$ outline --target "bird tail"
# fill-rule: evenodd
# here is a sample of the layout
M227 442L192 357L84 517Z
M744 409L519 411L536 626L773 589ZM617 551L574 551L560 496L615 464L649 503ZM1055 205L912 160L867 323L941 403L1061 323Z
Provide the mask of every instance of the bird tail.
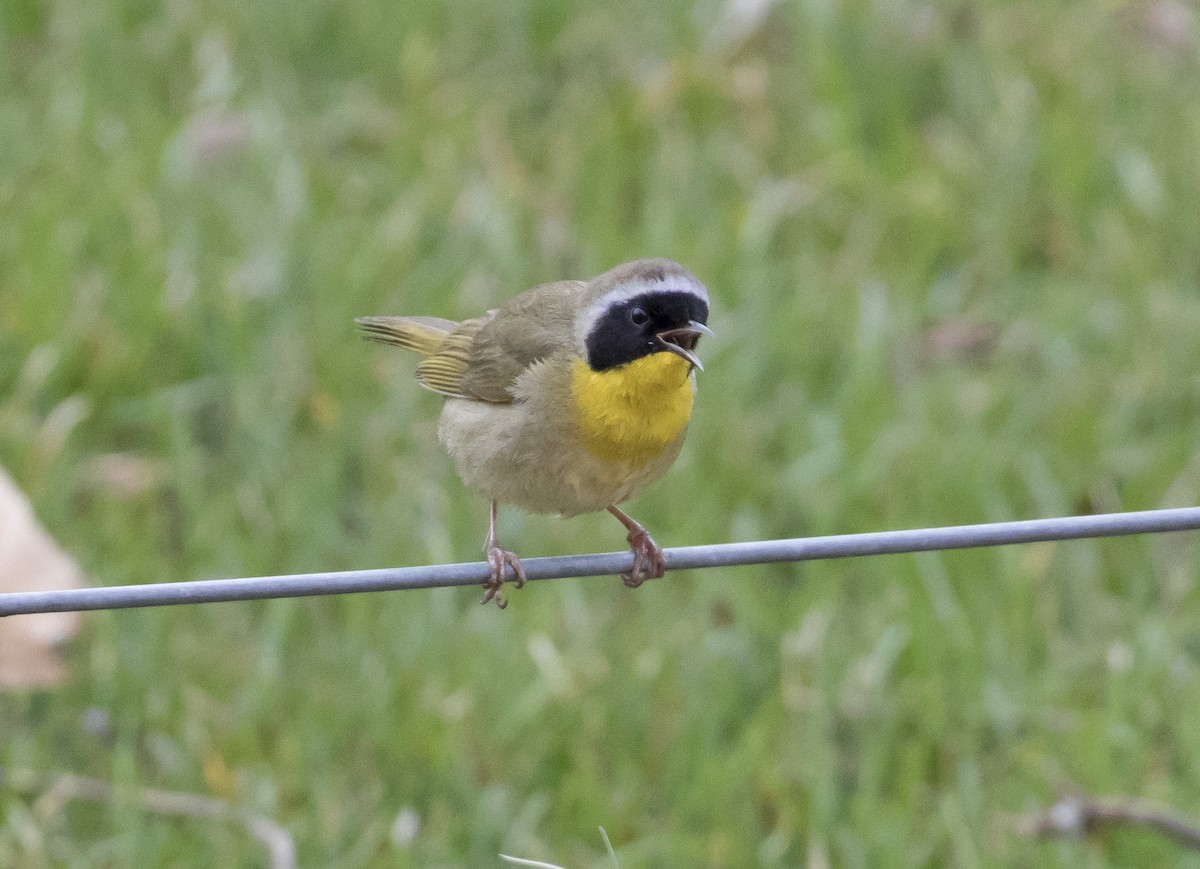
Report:
M355 321L365 338L416 352L423 356L431 356L442 350L449 334L460 325L453 321L431 317L404 317L375 316L359 318Z

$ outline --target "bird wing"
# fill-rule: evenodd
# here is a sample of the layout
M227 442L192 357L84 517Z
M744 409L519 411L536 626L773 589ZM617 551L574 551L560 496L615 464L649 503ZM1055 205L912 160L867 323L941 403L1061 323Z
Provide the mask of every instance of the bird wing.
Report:
M561 281L536 287L516 297L501 307L483 316L464 321L447 336L441 349L421 361L416 373L418 381L428 388L446 395L498 403L511 403L514 399L512 388L518 378L529 366L554 354L574 347L574 324L583 281Z

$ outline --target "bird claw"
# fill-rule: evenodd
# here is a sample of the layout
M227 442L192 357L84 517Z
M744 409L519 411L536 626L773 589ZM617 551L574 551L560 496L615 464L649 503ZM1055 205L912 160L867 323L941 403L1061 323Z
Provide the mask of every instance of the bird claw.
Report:
M627 539L634 556L634 563L631 572L620 575L623 582L628 588L638 588L648 579L658 579L664 575L667 567L663 550L653 539L647 531L639 526L629 532Z
M479 603L486 604L494 600L500 610L506 608L508 602L501 590L505 580L505 567L511 567L513 574L513 586L518 589L523 587L527 578L523 567L517 555L510 551L502 549L497 545L493 544L488 546L487 553L487 559L491 569L491 578L484 584L485 594Z

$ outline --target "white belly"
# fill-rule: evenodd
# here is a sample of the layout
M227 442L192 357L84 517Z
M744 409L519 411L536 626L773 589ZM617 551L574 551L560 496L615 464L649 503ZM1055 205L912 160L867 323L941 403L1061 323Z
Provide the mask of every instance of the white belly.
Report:
M675 459L682 444L682 436L659 455L639 465L602 459L585 449L567 424L550 422L544 408L531 401L498 404L456 398L447 399L439 423L438 434L464 482L487 497L534 513L559 513L567 516L600 510L628 499L649 483L661 476Z

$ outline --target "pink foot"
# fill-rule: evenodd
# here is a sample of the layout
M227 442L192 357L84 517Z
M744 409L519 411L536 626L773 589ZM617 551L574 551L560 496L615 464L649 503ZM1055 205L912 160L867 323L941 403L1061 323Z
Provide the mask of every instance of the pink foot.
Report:
M517 555L493 543L488 546L487 553L487 559L491 568L491 578L484 584L485 592L480 604L486 604L493 600L497 603L498 608L503 609L507 606L507 600L501 592L505 579L505 567L511 567L513 574L513 583L516 588L522 588L526 580L525 571Z
M638 524L627 534L627 540L634 555L634 564L630 573L622 574L622 580L627 587L637 588L647 580L661 578L665 573L667 565L662 548L658 546L648 532Z

